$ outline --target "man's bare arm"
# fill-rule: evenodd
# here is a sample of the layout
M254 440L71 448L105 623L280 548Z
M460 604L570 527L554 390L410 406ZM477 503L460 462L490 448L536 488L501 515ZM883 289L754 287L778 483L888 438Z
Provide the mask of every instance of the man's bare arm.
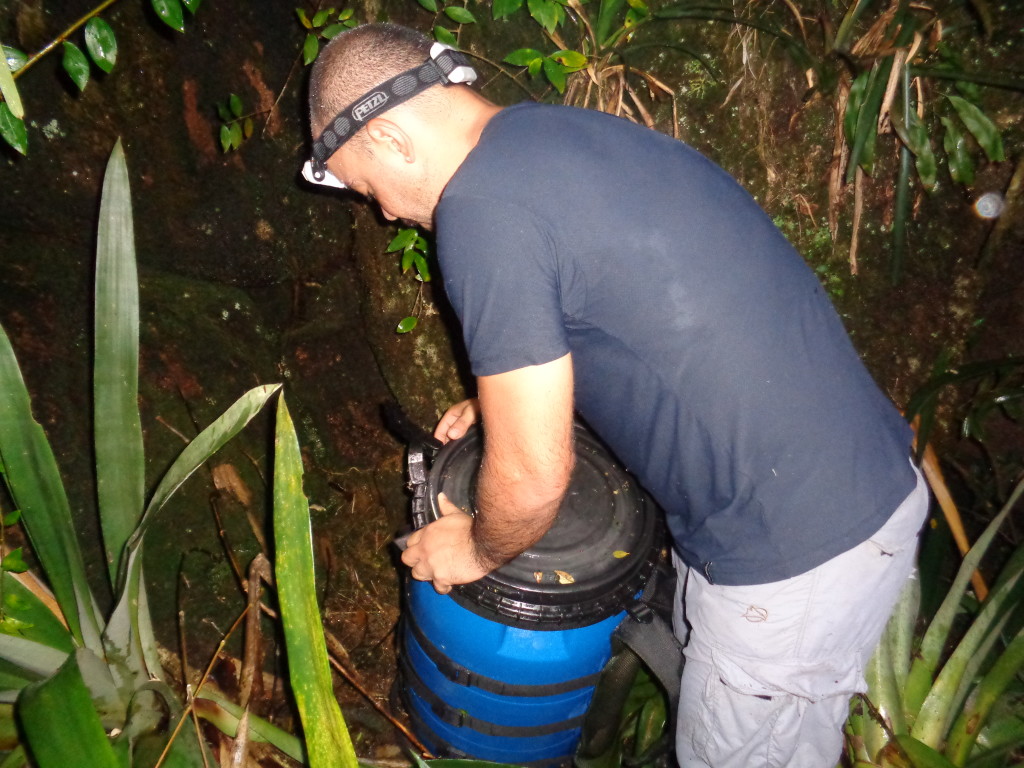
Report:
M479 559L485 565L500 566L534 544L551 527L570 480L574 460L573 439L573 386L571 357L567 355L551 363L478 379L479 402L484 425L485 448L477 486L477 518L473 533Z
M485 426L484 454L477 486L476 519L462 513L442 496L439 500L442 517L411 536L402 560L412 568L413 578L432 581L439 592L447 592L451 585L472 582L511 559L536 542L550 528L569 483L574 457L572 438L572 398L573 386L571 357L567 355L550 363L478 378L479 404Z

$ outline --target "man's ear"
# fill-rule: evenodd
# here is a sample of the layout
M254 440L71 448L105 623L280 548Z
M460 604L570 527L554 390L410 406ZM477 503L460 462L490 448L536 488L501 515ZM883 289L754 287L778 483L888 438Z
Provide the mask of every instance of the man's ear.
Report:
M389 157L409 163L415 162L416 156L415 148L410 134L400 125L383 117L377 117L367 122L365 129L376 151L380 156Z

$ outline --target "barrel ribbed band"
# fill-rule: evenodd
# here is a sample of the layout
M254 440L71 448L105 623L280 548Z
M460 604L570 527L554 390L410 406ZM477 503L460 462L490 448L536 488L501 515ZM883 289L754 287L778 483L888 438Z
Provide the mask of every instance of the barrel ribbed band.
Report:
M595 686L599 677L599 671L589 675L556 683L538 684L516 684L485 676L454 661L432 643L426 636L413 617L410 615L403 618L405 625L410 632L413 640L441 673L451 682L468 687L473 687L500 695L519 697L536 697L557 695Z
M507 725L495 723L478 718L461 709L454 708L429 689L414 670L406 657L401 657L400 664L404 682L430 709L439 720L457 728L467 728L488 736L501 737L524 738L551 735L580 728L584 719L583 715L556 722L534 725Z

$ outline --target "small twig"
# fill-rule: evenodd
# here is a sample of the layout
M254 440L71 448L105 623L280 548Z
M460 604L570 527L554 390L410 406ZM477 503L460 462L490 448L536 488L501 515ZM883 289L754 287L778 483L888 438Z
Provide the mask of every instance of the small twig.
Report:
M195 697L205 684L229 639L241 624L243 619L249 612L248 604L242 611L222 638L210 661L193 693L189 697L184 711L168 740L154 768L160 768L163 764L173 743L185 722L193 711Z
M325 630L324 634L329 652L329 661L342 677L350 684L383 716L411 742L416 749L420 751L427 760L434 757L423 743L402 723L386 708L381 704L367 691L358 674L341 663L338 658L349 660L347 651L337 638L330 632Z
M27 60L17 71L12 73L14 78L18 78L34 64L58 45L63 42L80 27L93 17L96 16L118 0L105 0L100 5L75 22L42 49Z
M850 275L858 275L858 268L857 255L859 236L859 229L863 211L863 195L864 173L862 168L858 165L855 171L854 200L854 209L850 249L849 253Z

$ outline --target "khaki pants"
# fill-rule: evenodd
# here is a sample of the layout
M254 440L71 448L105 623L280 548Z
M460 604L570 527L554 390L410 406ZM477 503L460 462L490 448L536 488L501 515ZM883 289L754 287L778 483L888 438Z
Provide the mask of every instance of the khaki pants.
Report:
M919 533L929 508L927 487L919 472L917 487L876 534L863 543L804 574L779 582L749 586L710 585L698 571L680 566L677 595L686 595L681 606L677 599L673 628L685 647L686 662L682 678L676 750L681 768L834 768L842 750L842 727L848 715L851 695L867 690L863 674L905 581L913 573Z

